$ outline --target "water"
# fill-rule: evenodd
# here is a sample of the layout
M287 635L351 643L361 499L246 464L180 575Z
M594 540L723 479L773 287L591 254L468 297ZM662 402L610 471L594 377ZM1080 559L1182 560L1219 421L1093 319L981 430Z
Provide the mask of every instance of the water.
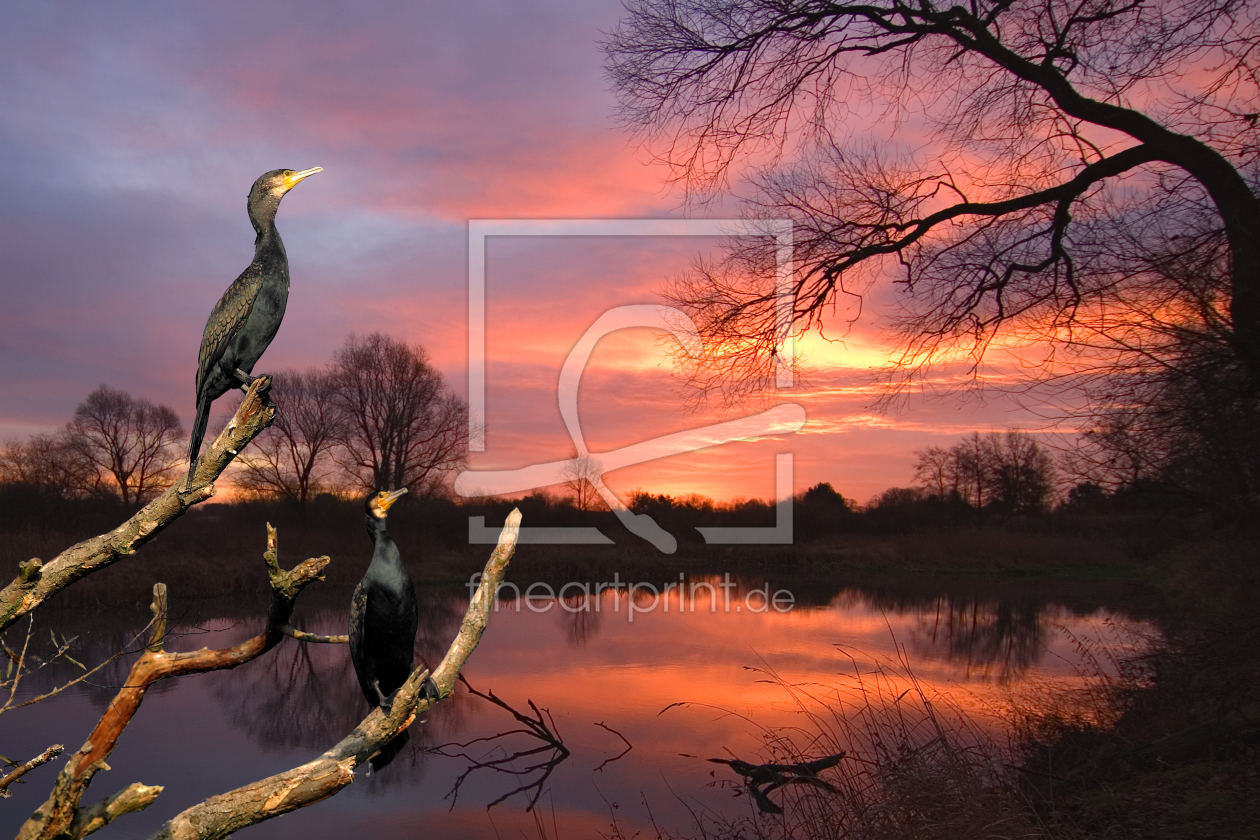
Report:
M1085 683L1082 673L1108 669L1151 626L1094 602L1063 605L1035 581L992 597L937 591L919 581L912 595L889 589L819 589L769 604L758 582L723 587L721 578L697 580L696 597L653 597L605 591L599 597L501 601L464 673L475 690L493 693L527 716L531 699L571 753L548 769L549 749L503 767L523 774L472 769L454 798L452 787L474 757L484 762L541 746L524 735L480 741L521 726L508 712L461 690L411 728L411 745L389 768L369 776L361 769L354 784L330 800L240 832L235 836L303 840L355 837L593 837L609 834L614 819L624 833L656 836L650 823L685 832L697 813L746 813L749 800L734 797L733 772L705 758L764 760L765 734L785 729L807 743L818 724L803 713L861 706L858 678L887 702L910 687L948 714L963 712L981 734L1002 740L1005 710L1015 695L1063 696ZM145 813L124 816L99 836L144 837L182 809L210 796L308 761L348 733L366 712L345 647L286 642L239 669L167 681L154 686L83 803L88 804L138 781L167 788ZM77 750L125 676L126 658L57 697L0 716L0 753L25 759L57 741ZM258 632L264 604L173 602L171 651L227 646ZM47 640L48 629L80 637L72 655L91 664L122 648L148 617L139 609L37 613L35 637ZM467 589L421 590L423 622L417 653L435 664L453 637L467 602ZM12 834L45 797L62 760L32 772L0 808L0 834ZM294 622L312 632L344 633L343 599L310 591ZM44 692L78 670L62 662L23 681L18 700ZM848 750L861 752L863 735L832 727ZM521 787L526 788L487 811L487 805Z

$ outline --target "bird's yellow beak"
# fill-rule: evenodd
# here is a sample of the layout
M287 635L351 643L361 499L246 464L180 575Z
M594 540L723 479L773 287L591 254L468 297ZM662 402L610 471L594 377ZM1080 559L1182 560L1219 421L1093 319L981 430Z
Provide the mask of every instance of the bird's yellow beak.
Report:
M286 191L290 189L302 180L311 175L323 171L321 167L315 167L310 169L299 172L290 172L284 176L284 187Z
M379 500L378 505L382 511L387 511L394 503L400 497L408 492L408 488L404 488L388 493L384 493Z

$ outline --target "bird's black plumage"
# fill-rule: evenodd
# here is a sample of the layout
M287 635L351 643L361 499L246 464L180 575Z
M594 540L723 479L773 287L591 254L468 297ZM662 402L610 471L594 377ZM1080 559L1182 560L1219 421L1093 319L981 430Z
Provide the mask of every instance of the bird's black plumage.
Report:
M351 656L363 694L370 704L388 707L389 696L405 682L412 670L414 642L418 628L418 608L414 586L401 561L400 553L386 526L387 510L406 490L378 492L366 501L366 526L374 545L371 564L356 588L351 603L349 633Z
M247 203L249 217L256 232L254 259L241 275L230 285L213 309L205 326L196 377L197 410L189 450L190 465L185 489L191 488L211 403L232 388L248 386L253 380L252 369L276 334L285 311L290 283L287 255L275 224L276 211L285 193L304 178L323 169L316 167L302 172L285 169L274 170L259 177L252 186Z
M371 564L353 594L350 611L349 638L351 657L362 692L370 705L390 710L394 694L410 676L414 660L413 653L419 618L414 586L402 563L400 553L386 526L387 510L407 490L403 489L392 492L379 492L369 497L366 503L366 526L374 546ZM408 741L404 730L373 759L373 767L378 769L388 763ZM431 681L425 685L426 694L436 690Z

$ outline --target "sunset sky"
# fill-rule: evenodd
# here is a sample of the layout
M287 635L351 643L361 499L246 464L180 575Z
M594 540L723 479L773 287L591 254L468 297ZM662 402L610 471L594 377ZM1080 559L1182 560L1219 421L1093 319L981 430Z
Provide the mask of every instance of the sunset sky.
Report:
M8 4L0 34L0 312L0 440L59 427L90 390L103 383L171 406L190 424L194 407L193 379L202 329L212 305L253 256L245 198L252 180L269 169L324 167L285 198L277 220L291 261L292 287L285 323L255 373L323 365L350 332L381 332L424 346L455 390L468 394L468 224L470 219L692 219L737 217L736 206L686 207L644 149L617 126L598 41L622 13L617 0L553 0L541 3L422 3ZM511 469L565 457L571 445L556 402L559 368L584 331L611 305L658 303L661 285L718 244L714 237L490 237L486 246L487 448L470 459L473 469ZM871 371L887 354L880 321L889 301L876 294L850 329L837 317L838 344L808 339L809 383L769 401L802 405L808 418L802 431L627 467L607 476L614 491L697 492L721 499L774 495L774 453L793 452L796 492L823 480L861 502L889 486L911 483L912 451L969 432L1042 425L1045 421L995 393L982 404L954 395L910 399L898 414L874 414ZM752 413L751 409L686 413L663 346L639 328L603 339L583 376L579 404L583 433L596 453Z

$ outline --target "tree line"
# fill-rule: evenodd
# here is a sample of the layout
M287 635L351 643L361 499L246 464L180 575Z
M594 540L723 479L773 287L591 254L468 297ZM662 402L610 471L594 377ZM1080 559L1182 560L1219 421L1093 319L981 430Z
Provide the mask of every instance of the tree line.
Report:
M280 408L273 425L239 456L232 480L244 501L279 501L293 505L302 519L315 498L356 496L375 488L408 486L416 497L448 498L450 474L467 463L467 405L451 392L422 349L377 333L363 337L350 336L326 367L275 374L271 390ZM1159 484L1158 474L1137 469L1128 475L1101 474L1090 459L1095 443L1087 433L1080 448L1056 456L1030 433L1014 430L1001 433L972 433L950 447L932 446L914 452L914 487L892 487L863 503L845 497L826 481L794 496L793 519L801 539L849 531L893 531L1044 514L1055 509L1097 512L1126 509L1108 501ZM102 385L81 402L64 428L0 446L0 483L33 488L62 500L107 498L137 508L180 478L185 433L174 410ZM637 514L649 514L670 532L686 533L696 526L774 525L775 503L751 498L721 503L697 494L669 495L637 489L628 493L628 507ZM558 493L542 490L515 501L535 524L563 526L612 517L593 487L600 470L598 460L574 452ZM457 519L461 511L494 507L501 499L469 499L442 509Z
M450 390L422 347L374 333L361 337L351 334L326 366L280 372L272 377L271 395L279 407L275 422L238 459L234 482L247 498L288 499L303 508L319 493L345 493L406 486L419 496L440 490L448 473L467 462L468 405ZM72 419L61 429L0 445L0 483L28 485L59 499L116 499L129 508L139 508L180 478L186 434L174 409L102 384L75 408Z

